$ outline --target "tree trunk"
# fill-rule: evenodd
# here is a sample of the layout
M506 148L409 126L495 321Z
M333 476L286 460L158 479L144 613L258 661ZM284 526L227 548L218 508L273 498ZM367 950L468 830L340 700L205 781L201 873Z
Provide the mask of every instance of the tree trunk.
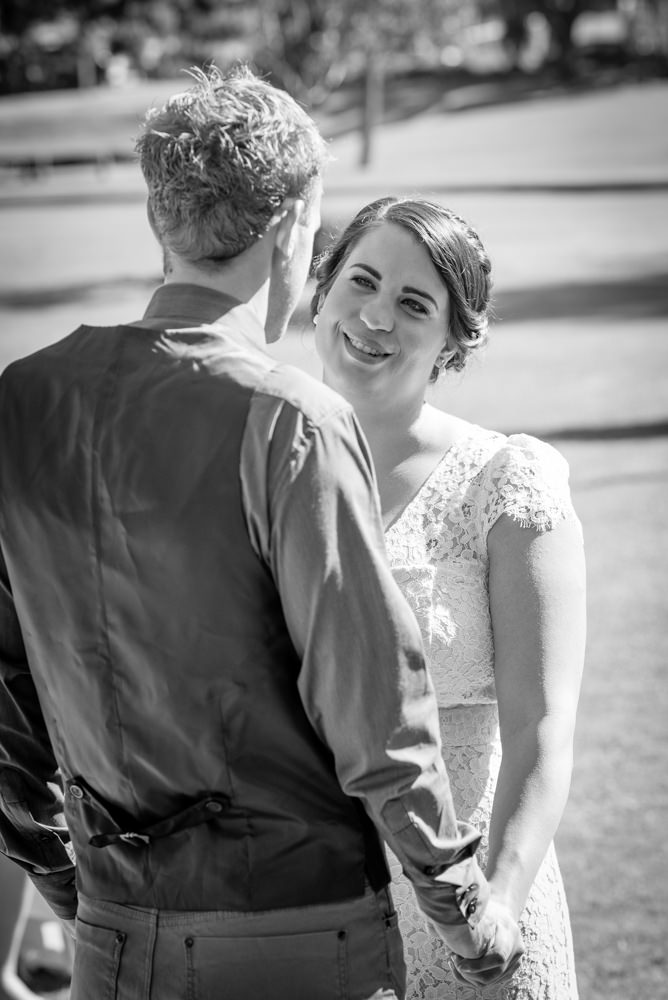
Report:
M362 144L360 160L360 166L367 166L371 163L372 155L373 137L375 129L382 119L383 109L384 74L380 55L373 49L368 49L365 73L364 101L362 123Z

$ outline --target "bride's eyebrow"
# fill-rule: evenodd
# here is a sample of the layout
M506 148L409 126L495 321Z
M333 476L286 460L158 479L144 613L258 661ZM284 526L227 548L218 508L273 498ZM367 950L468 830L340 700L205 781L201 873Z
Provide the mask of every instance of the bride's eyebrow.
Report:
M422 297L432 303L438 309L438 305L436 301L430 294L423 290L410 286L403 286L402 291L405 293L416 294ZM381 280L381 274L369 265L359 262L351 261L350 266L359 268L367 272L377 280Z
M376 270L370 266L359 262L351 261L349 266L361 268L366 271L376 279L379 280L381 279L381 274Z

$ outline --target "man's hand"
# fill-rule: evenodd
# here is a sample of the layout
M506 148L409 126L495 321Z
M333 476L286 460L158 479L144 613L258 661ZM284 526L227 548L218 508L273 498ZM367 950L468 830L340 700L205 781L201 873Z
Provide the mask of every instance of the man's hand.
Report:
M451 963L455 977L463 983L482 986L494 983L510 977L519 965L524 948L519 927L506 906L491 898L486 908L482 919L475 929L475 934L486 940L485 949L476 957L464 957L453 952Z

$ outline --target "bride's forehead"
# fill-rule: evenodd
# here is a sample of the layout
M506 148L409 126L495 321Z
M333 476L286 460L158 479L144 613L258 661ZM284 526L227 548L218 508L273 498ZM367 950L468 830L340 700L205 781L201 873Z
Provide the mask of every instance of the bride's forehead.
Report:
M426 246L409 230L400 225L389 222L384 222L365 233L355 245L347 257L346 266L350 267L358 264L373 268L381 277L394 277L408 283L429 286L429 290L435 293L445 288L443 280Z
M389 263L416 261L423 262L430 259L427 251L414 234L402 226L392 222L383 222L363 234L351 251L350 258L370 256L380 260L385 260Z

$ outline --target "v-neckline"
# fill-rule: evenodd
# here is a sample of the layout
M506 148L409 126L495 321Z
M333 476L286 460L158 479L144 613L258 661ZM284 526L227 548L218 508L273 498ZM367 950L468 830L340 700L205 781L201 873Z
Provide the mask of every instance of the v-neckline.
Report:
M436 474L450 461L452 456L461 445L476 435L482 428L478 425L473 425L467 431L455 439L441 455L428 474L408 501L387 526L383 526L385 535L397 526L408 510L420 497Z

